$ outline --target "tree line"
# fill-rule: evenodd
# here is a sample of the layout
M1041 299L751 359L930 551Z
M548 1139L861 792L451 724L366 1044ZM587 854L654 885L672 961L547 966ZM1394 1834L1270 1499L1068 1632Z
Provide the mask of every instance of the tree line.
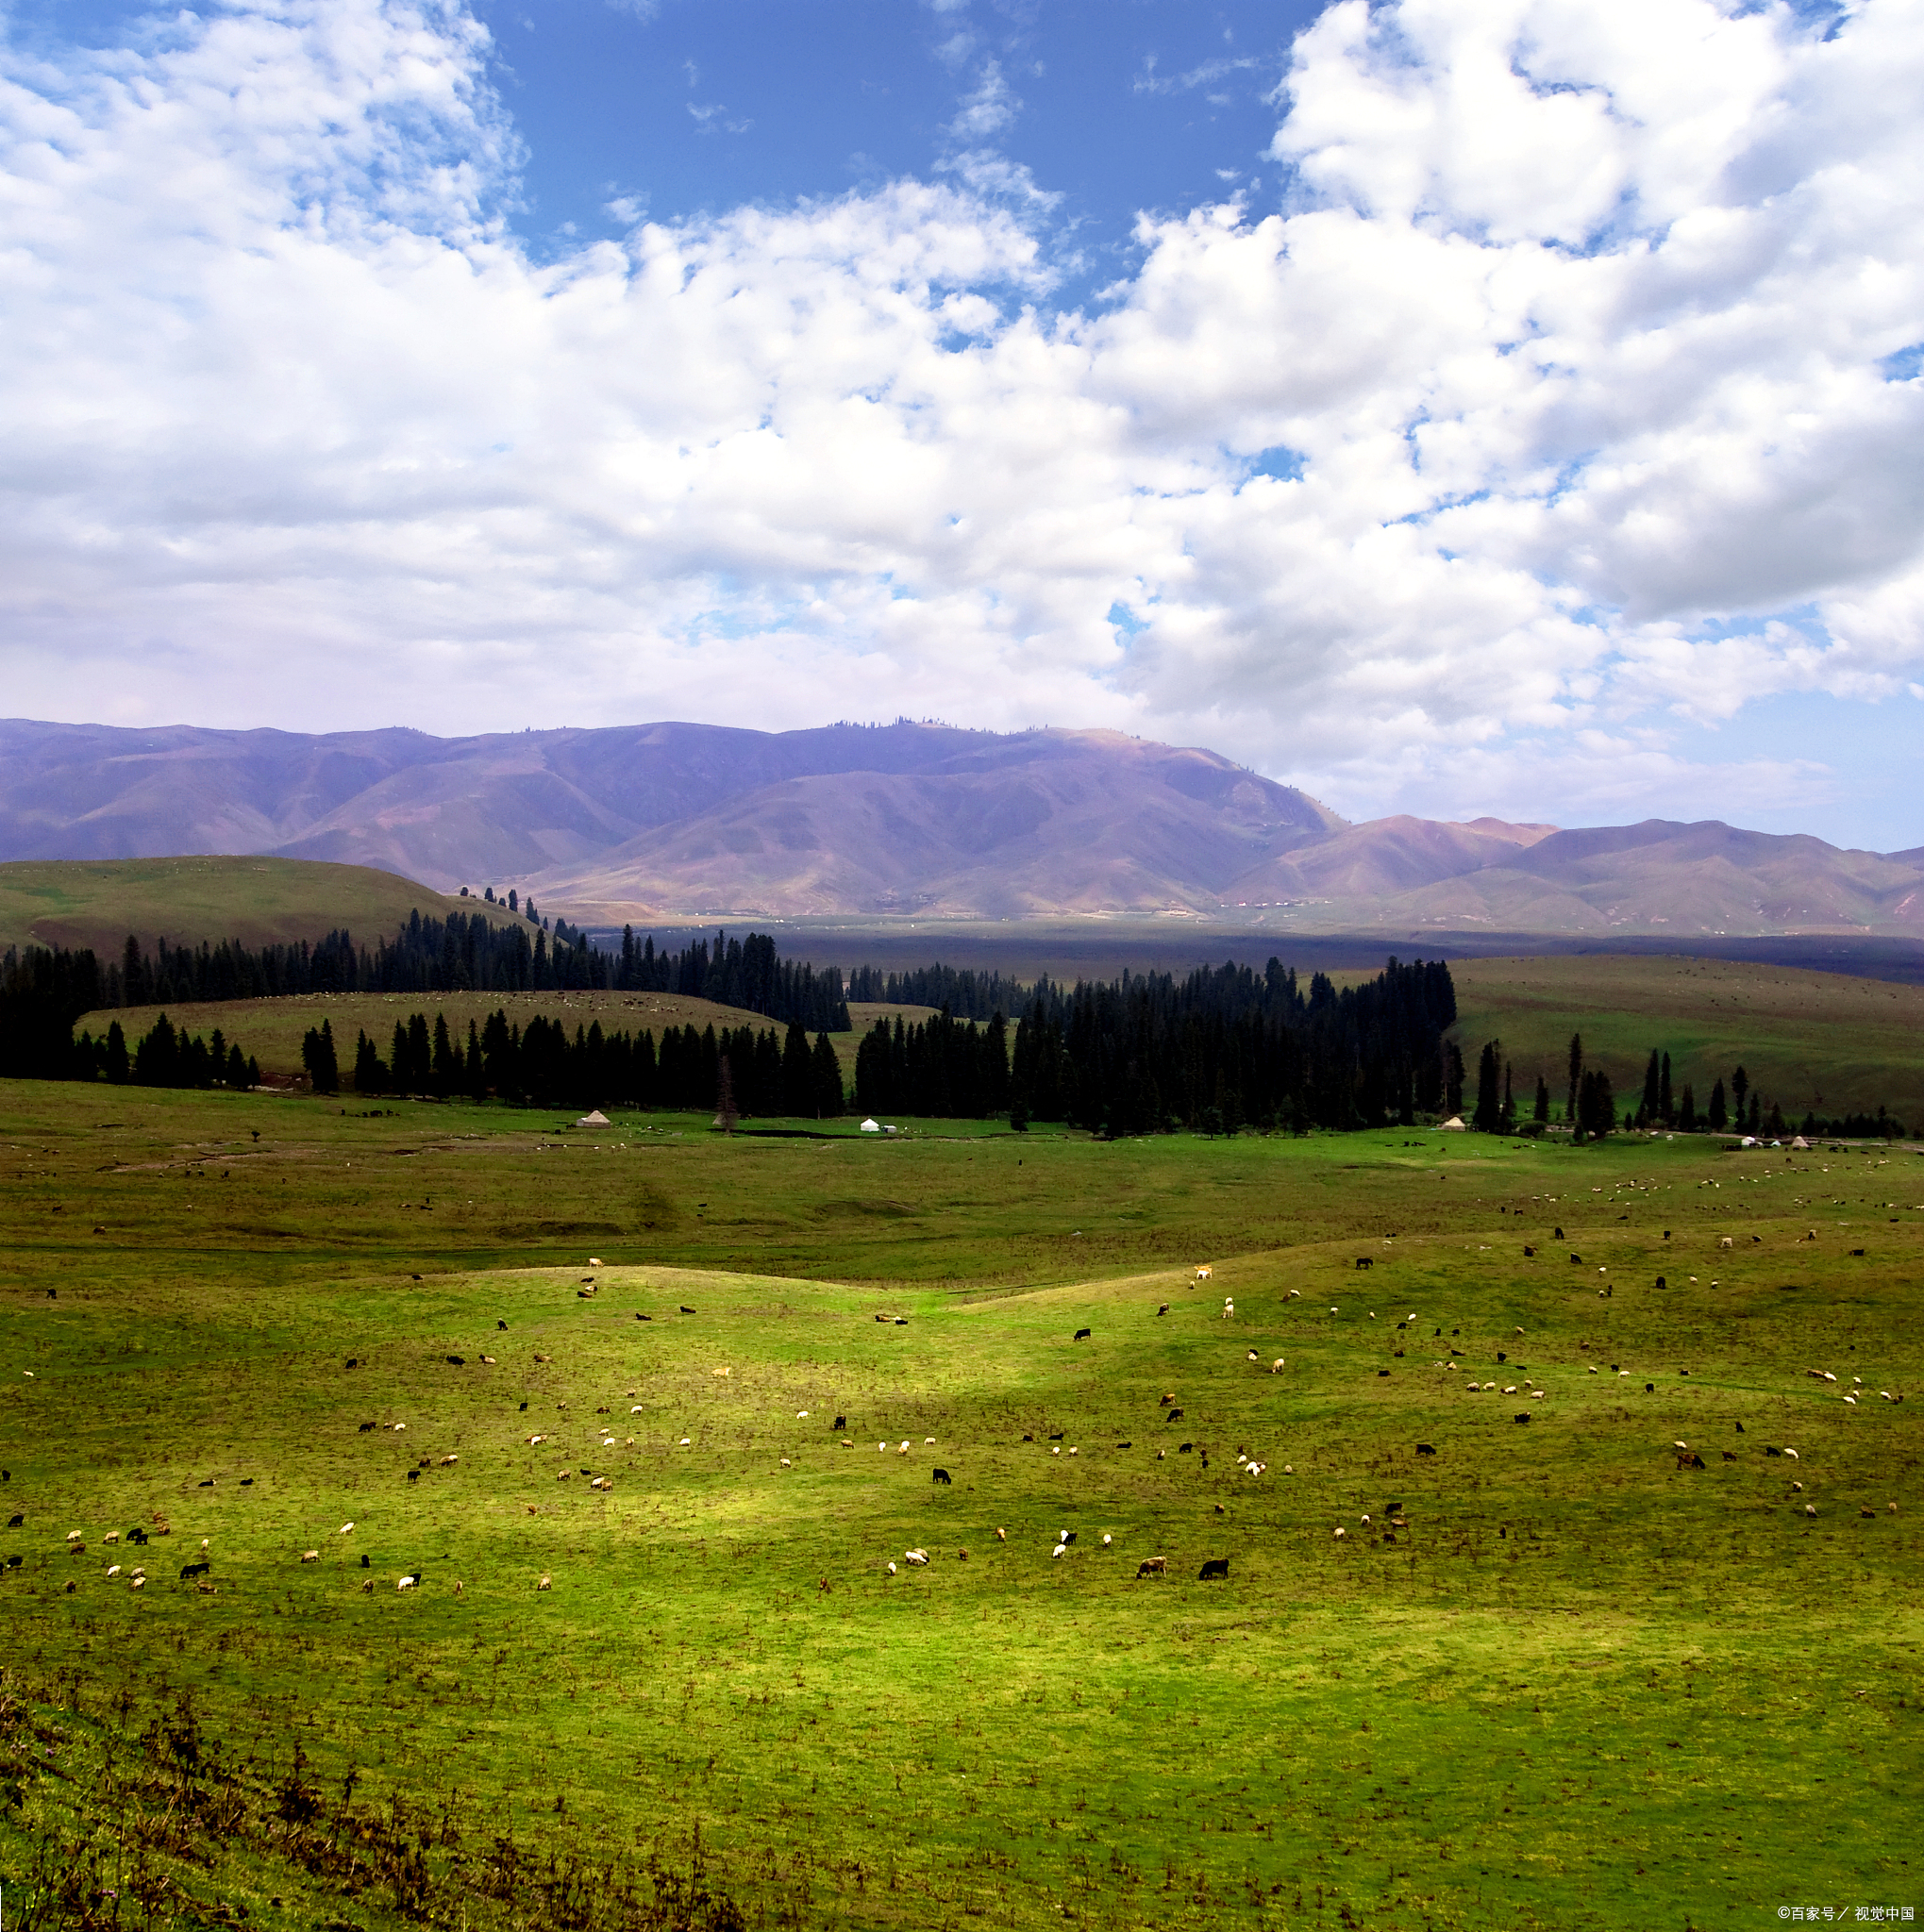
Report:
M164 1011L130 1051L120 1023L113 1020L100 1041L84 1031L72 1046L70 1077L159 1088L209 1089L218 1086L242 1091L260 1084L259 1062L226 1039L217 1026L207 1041L175 1027Z
M845 1099L836 1050L824 1032L811 1044L806 1028L793 1022L785 1028L669 1026L657 1039L652 1031L604 1030L598 1020L571 1033L563 1023L537 1015L519 1026L499 1008L480 1024L469 1020L464 1039L439 1010L430 1023L423 1011L396 1023L387 1052L359 1028L345 1082L330 1020L309 1031L303 1043L303 1063L315 1092L333 1093L349 1084L360 1093L499 1099L529 1105L707 1110L730 1118L763 1116L835 1118L845 1110Z
M1653 1047L1648 1061L1640 1099L1618 1119L1614 1093L1608 1074L1588 1064L1580 1032L1569 1041L1564 1120L1578 1139L1599 1138L1617 1129L1748 1134L1759 1138L1781 1138L1784 1135L1902 1138L1906 1128L1881 1105L1875 1115L1860 1111L1828 1119L1808 1110L1799 1124L1788 1121L1777 1100L1766 1102L1740 1063L1727 1084L1721 1074L1715 1076L1707 1103L1699 1109L1692 1081L1676 1086L1670 1053ZM1504 1057L1500 1039L1484 1044L1480 1058L1473 1125L1483 1132L1519 1131L1512 1063ZM1547 1081L1539 1074L1531 1116L1537 1132L1551 1121L1551 1097Z

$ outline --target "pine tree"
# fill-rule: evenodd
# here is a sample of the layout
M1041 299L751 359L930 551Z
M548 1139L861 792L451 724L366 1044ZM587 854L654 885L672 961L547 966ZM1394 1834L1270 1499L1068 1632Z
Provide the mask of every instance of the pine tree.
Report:
M1546 1079L1540 1074L1537 1082L1533 1114L1533 1119L1539 1124L1548 1124L1550 1113L1550 1097Z
M353 1078L355 1089L360 1093L376 1094L384 1091L387 1084L387 1070L382 1064L374 1042L361 1030L358 1029Z
M1674 1118L1675 1108L1673 1100L1671 1060L1666 1051L1663 1057L1660 1085L1658 1117L1667 1124Z
M1514 1070L1510 1062L1506 1061L1504 1069L1501 1114L1501 1130L1506 1133L1513 1132L1516 1118L1516 1105L1514 1097L1513 1075Z
M812 1052L814 1111L818 1118L828 1119L840 1117L845 1109L845 1100L838 1056L828 1033L818 1033Z
M1500 1042L1492 1041L1483 1046L1480 1058L1476 1106L1472 1124L1478 1131L1493 1133L1500 1130L1501 1119L1499 1052Z
M124 1031L117 1019L109 1024L106 1045L106 1074L109 1080L115 1084L126 1084L130 1077L130 1067Z
M1565 1120L1575 1128L1579 1126L1580 1088L1583 1070L1583 1050L1580 1034L1573 1033L1568 1048L1568 1078Z
M1676 1118L1677 1130L1687 1133L1696 1131L1698 1124L1692 1084L1685 1081Z
M1652 1049L1645 1076L1642 1106L1638 1118L1639 1124L1648 1124L1660 1118L1662 1075L1659 1052Z
M721 1054L716 1061L716 1110L712 1125L732 1135L739 1119L734 1094L729 1057ZM714 1031L711 1025L708 1038L712 1039Z
M1729 1117L1727 1109L1724 1085L1722 1079L1718 1078L1715 1082L1706 1113L1706 1124L1711 1132L1720 1132L1725 1129ZM1738 1122L1741 1127L1741 1111Z
M1740 1064L1732 1077L1731 1086L1732 1111L1736 1125L1741 1129L1746 1120L1746 1099L1749 1087L1749 1080L1746 1071Z

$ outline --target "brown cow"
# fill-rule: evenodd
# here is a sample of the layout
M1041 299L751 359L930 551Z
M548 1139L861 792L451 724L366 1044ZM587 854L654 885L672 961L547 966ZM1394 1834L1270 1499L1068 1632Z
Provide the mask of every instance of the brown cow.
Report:
M1152 1557L1141 1560L1137 1574L1138 1579L1152 1575L1167 1575L1167 1560L1165 1557Z

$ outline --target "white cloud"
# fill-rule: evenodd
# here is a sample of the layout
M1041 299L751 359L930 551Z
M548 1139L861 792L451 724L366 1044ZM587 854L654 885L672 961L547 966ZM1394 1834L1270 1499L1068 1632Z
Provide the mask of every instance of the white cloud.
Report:
M678 714L777 724L901 710L986 724L1102 722L1213 744L1364 808L1369 783L1412 798L1479 774L1506 810L1555 765L1555 796L1627 800L1697 780L1662 763L1664 719L1725 720L1769 692L1902 693L1924 674L1924 378L1886 379L1924 313L1924 25L1902 0L1863 0L1822 33L1785 10L1686 0L1340 0L1297 43L1272 154L1292 183L1281 213L1216 207L1142 225L1140 268L1103 313L1052 318L1041 306L1072 242L1048 227L1055 197L991 145L1021 106L993 65L960 110L945 180L669 226L613 196L629 235L537 263L511 234L516 137L483 79L486 34L448 0L262 0L157 27L152 43L57 67L11 54L0 65L0 595L8 710L40 715L462 727ZM1757 785L1817 785L1778 761Z

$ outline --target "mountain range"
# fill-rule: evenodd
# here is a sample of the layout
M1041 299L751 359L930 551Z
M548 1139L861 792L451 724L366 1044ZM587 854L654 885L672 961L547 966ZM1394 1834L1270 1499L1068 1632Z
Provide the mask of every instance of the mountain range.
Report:
M1924 938L1924 848L1882 855L1701 821L1570 829L1482 818L1460 824L1397 816L1351 824L1299 790L1263 778L1213 753L1096 731L975 732L938 724L838 725L776 734L677 723L441 739L406 728L326 734L0 722L0 860L250 853L376 866L443 890L513 887L589 926L717 919L1030 919L1099 914L1168 915L1297 932L1493 930L1550 935L1877 933Z

